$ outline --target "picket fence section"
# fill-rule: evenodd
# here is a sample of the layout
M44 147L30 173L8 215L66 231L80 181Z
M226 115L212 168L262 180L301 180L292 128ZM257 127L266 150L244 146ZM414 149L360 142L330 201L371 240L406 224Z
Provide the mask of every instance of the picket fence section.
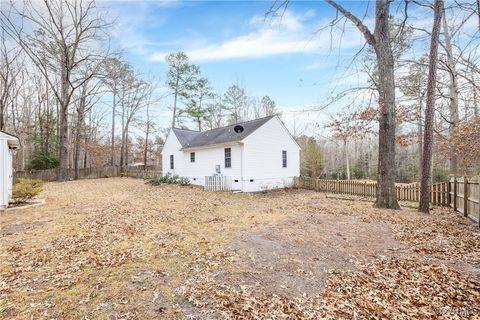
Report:
M310 189L322 192L340 194L354 195L369 198L375 198L377 190L377 182L371 182L351 180L336 180L316 179L303 177L295 178L295 187ZM419 184L413 183L414 184L402 185L397 185L396 187L397 199L401 201L419 201L420 188ZM437 183L432 186L432 191L431 200L434 205L448 205L448 182L443 182L441 183Z
M465 217L468 217L480 223L480 177L475 177L470 179L464 177L460 178L451 178L450 181L433 184L430 199L432 204L438 206L451 206L456 211L463 213ZM309 189L321 192L338 194L342 194L360 196L366 198L375 198L377 190L377 182L372 182L349 180L339 180L317 179L303 177L299 177L295 179L295 186L299 188ZM397 200L402 201L406 201L419 202L420 196L420 184L416 183L405 185L396 185Z
M295 187L310 189L321 192L341 194L354 195L369 198L375 198L377 190L377 182L371 182L351 180L335 180L317 179L302 177L300 177L295 179ZM431 200L431 204L441 206L450 204L450 200L449 196L450 190L450 182L441 182L432 185ZM397 200L401 201L407 201L418 202L420 197L420 185L417 183L396 185Z
M205 179L205 190L210 191L231 191L232 189L232 181L230 176L216 175L212 175L214 176L206 176Z

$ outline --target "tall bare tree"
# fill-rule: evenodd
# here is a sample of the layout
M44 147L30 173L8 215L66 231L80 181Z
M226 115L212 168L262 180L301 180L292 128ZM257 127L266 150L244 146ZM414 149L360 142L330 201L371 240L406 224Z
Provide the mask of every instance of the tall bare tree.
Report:
M115 165L115 133L116 125L117 107L119 103L119 90L121 83L125 76L132 72L130 65L122 61L117 57L111 57L113 58L106 59L103 66L105 70L105 76L104 81L106 85L111 93L112 97L112 103L111 126L111 146L109 163L111 166Z
M444 8L443 0L435 0L434 5L434 21L433 25L429 58L429 72L427 88L427 94L425 116L424 143L421 185L419 211L421 212L428 213L429 209L431 188L431 164L432 158L433 136L434 109L435 105L436 74L437 74L438 47L439 37L441 27L442 15Z
M74 92L93 76L93 73L87 74L78 72L81 66L99 58L100 54L94 43L103 40L104 33L110 24L103 19L93 0L63 1L47 1L37 2L26 0L20 5L11 2L8 14L6 9L0 12L0 21L7 35L17 42L22 49L45 78L59 105L59 164L58 181L64 181L68 179L69 158L69 141L68 137L69 127L68 112ZM24 22L30 24L34 30L33 34L26 33L23 26Z
M15 63L18 58L20 54L20 50L7 46L7 39L3 27L0 36L0 42L1 40L0 49L0 130L5 130L5 126L7 111L7 106L9 101L11 101L14 88L13 88L16 78L21 70L17 67Z
M94 105L101 99L102 95L100 91L102 82L97 78L90 78L88 81L84 82L78 91L77 98L75 102L76 110L76 121L74 131L75 138L74 139L74 151L73 155L74 161L74 179L76 180L80 178L80 170L82 163L85 169L85 161L82 161L81 152L82 145L83 143L84 155L86 154L86 140L88 141L85 119L86 115L90 112ZM98 67L92 66L94 69L98 70ZM87 70L86 72L91 72Z
M453 144L453 137L459 124L458 103L458 79L453 53L453 49L447 19L446 12L443 12L443 31L445 42L444 46L446 54L446 64L449 76L449 98L450 128L449 132L450 152L449 167L450 174L456 175L458 172L458 156Z
M377 83L378 95L379 93L378 101L380 110L379 127L379 146L378 169L378 182L376 206L382 208L398 209L399 207L396 196L395 181L395 135L396 129L395 118L395 93L394 62L390 36L389 17L389 11L390 1L386 0L376 0L376 6L375 29L373 34L369 29L361 20L334 0L327 0L325 1L353 23L363 35L369 45L374 49L376 56L378 78L382 80Z

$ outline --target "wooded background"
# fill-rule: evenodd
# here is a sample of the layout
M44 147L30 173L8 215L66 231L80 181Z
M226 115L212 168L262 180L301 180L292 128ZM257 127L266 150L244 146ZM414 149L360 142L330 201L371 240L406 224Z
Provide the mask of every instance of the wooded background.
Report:
M72 1L23 1L1 4L1 44L0 129L17 135L22 144L15 156L15 169L21 170L58 168L59 180L80 177L82 169L110 166L126 169L130 166L159 166L161 162L161 149L169 127L162 127L155 111L167 110L172 114L168 122L175 126L203 130L273 114L282 115L282 110L270 96L251 96L242 83L232 83L225 92L214 91L214 85L202 74L200 66L191 63L184 52L174 52L166 57L168 73L160 75L143 74L129 63L119 50L111 45L113 19L109 20L108 9L91 0ZM354 17L350 12L333 1L328 1L340 13L324 26L342 34L345 23L354 23L366 37L366 45L352 60L351 72L368 74L368 83L332 93L331 97L312 111L321 112L334 105L326 125L302 120L290 116L284 120L302 148L302 174L311 177L350 179L378 179L379 156L385 156L380 147L379 130L383 113L379 99L379 86L387 75L379 76L378 43L380 39L378 28L382 25L388 36L382 45L390 48L393 73L395 99L392 107L394 118L394 169L396 182L420 181L424 133L426 129L433 131L432 156L432 174L434 182L447 180L448 175L472 175L480 172L480 61L479 10L475 1L447 3L442 10L435 84L434 119L432 128L425 128L425 114L431 28L408 18L413 6L425 11L425 18L433 23L433 4L429 2L399 2L392 11L386 1L377 1L377 27L371 33L362 26L369 13L362 19ZM272 7L273 18L279 18L279 8ZM380 20L380 9L388 13L388 18ZM160 93L160 86L168 87L168 93ZM289 1L279 3L286 10Z

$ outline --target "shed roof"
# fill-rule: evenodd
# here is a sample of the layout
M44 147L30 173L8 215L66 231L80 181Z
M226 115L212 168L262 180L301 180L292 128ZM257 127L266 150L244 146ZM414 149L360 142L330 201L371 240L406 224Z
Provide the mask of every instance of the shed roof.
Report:
M3 140L7 140L7 141L9 148L14 149L18 148L20 147L20 143L18 137L16 136L3 131L0 131L0 139Z
M241 141L275 116L275 115L270 116L235 124L230 125L223 127L205 131L196 131L177 128L173 128L173 130L183 148L192 148ZM234 127L238 125L243 126L243 130L240 134L234 131Z

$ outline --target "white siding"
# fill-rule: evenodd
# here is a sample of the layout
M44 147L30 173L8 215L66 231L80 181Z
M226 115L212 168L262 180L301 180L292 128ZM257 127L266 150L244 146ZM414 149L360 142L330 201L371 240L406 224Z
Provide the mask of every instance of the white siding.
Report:
M164 174L169 172L177 174L183 177L189 177L191 184L204 185L205 181L205 176L209 176L215 174L216 165L220 165L222 175L231 176L233 189L237 190L241 190L241 160L242 146L238 144L184 151L180 150L182 147L172 130L165 143L162 153L163 170ZM231 148L231 168L225 168L224 153L224 148ZM170 155L174 154L174 170L170 170ZM195 151L195 163L190 162L190 153Z
M269 189L280 188L293 185L293 177L300 175L300 148L277 117L275 117L266 123L244 139L244 156L243 168L244 186L243 191L249 192ZM282 150L287 151L287 168L282 168Z
M163 174L167 174L169 172L176 173L181 175L181 171L182 166L180 162L183 156L181 150L181 145L172 129L170 130L162 150L162 170ZM170 155L174 154L174 170L170 170Z
M5 175L6 157L8 150L7 146L6 145L6 141L1 139L1 136L0 139L0 210L5 208L8 203L6 199L7 199L6 179Z
M7 207L12 194L13 171L12 166L12 155L9 149L7 140L3 139L0 139L0 209L3 209Z
M241 143L181 151L182 146L172 130L168 136L162 152L163 160L163 170L164 174L171 172L190 179L192 184L205 185L205 177L215 174L216 165L220 165L222 174L231 177L233 189L248 192L287 187L292 185L294 177L300 175L300 149L278 118L274 117L247 137ZM232 168L225 168L224 151L227 147L231 147ZM282 167L282 150L287 151L287 168ZM170 171L170 155L174 155L174 169ZM190 162L190 152L195 152L195 163Z

